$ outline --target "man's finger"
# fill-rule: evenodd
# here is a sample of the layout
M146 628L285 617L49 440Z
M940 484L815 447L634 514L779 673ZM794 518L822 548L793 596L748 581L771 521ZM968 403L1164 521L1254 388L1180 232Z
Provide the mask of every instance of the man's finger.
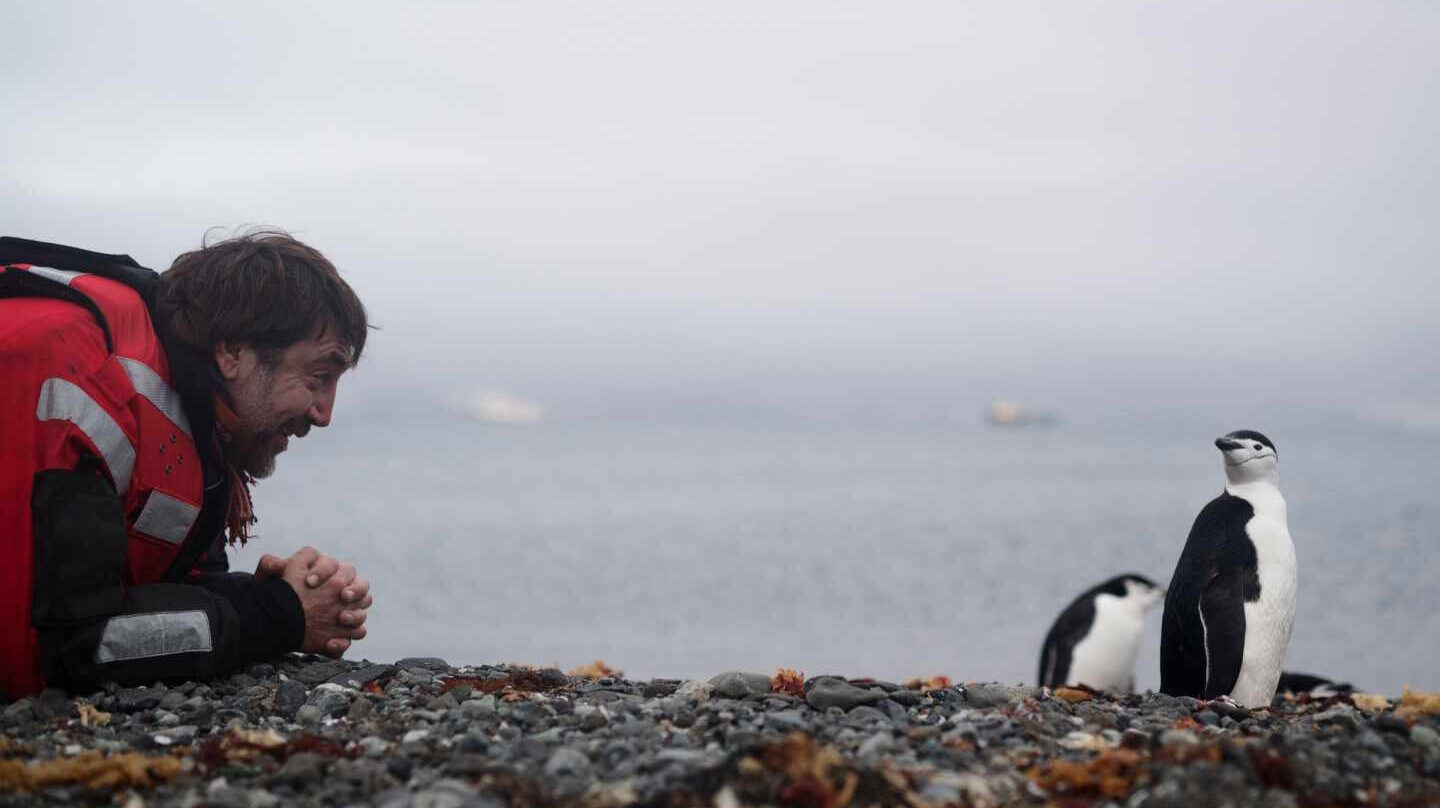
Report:
M363 609L354 609L341 612L339 618L341 625L353 627L358 627L362 625L368 616L367 610Z
M255 577L262 578L270 576L283 574L287 564L286 559L270 554L263 554L259 560L255 573Z
M364 626L359 626L351 631L350 636L353 641L364 639L368 632Z
M350 640L342 638L333 638L327 642L325 649L327 654L336 657L340 656L350 647Z
M339 568L340 562L331 556L320 554L310 566L310 571L307 575L306 585L314 589L329 580Z
M370 586L368 580L362 578L358 576L341 592L341 600L346 604L357 603L369 597L369 592ZM369 608L367 604L360 608Z
M340 563L336 572L329 581L330 585L337 589L344 587L348 587L357 577L357 573L355 567L348 563Z

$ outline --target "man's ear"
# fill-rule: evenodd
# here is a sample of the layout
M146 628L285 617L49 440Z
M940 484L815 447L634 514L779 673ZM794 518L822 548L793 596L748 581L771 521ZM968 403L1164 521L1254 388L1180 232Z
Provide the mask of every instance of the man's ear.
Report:
M257 358L255 352L247 345L229 342L221 342L215 346L213 354L216 365L223 379L227 381L234 381L246 374L252 369Z

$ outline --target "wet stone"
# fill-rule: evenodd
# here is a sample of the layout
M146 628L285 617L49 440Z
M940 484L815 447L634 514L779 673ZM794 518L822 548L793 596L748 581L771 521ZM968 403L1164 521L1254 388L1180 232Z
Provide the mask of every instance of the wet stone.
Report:
M163 693L147 688L126 688L117 693L115 709L121 712L131 713L156 708L160 703Z
M350 663L339 661L333 661L319 663L307 666L294 673L291 678L311 686L318 685L349 671L351 667Z
M437 657L411 657L401 659L394 663L395 668L406 670L416 669L431 672L448 672L452 668L445 660Z
M322 717L337 717L342 715L350 708L350 694L343 688L337 685L329 684L320 684L310 695L304 706L316 708Z
M0 716L0 723L7 725L19 725L35 721L34 699L27 697L19 700L6 706Z
M1026 696L1025 689L994 684L979 684L965 687L964 700L967 706L979 709L993 708L1007 706L1017 706L1023 702Z
M820 677L810 682L805 697L808 704L813 708L822 711L833 707L843 710L849 710L858 706L873 704L885 698L885 693L857 687L837 677Z
M304 704L308 696L308 689L303 683L293 680L282 681L277 689L275 699L275 711L284 716L293 716L300 706Z
M770 693L770 677L763 674L734 671L730 671L713 676L708 682L715 696L732 699L741 699L751 695L762 695Z

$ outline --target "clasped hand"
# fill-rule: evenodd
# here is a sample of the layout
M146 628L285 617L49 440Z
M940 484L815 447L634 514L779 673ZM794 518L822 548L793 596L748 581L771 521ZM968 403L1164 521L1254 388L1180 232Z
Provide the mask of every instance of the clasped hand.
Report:
M305 633L301 651L339 658L352 643L366 636L365 621L373 601L369 591L369 582L358 575L353 565L339 561L310 547L304 547L287 559L268 554L262 556L255 572L257 578L278 576L292 587L300 598L305 616Z

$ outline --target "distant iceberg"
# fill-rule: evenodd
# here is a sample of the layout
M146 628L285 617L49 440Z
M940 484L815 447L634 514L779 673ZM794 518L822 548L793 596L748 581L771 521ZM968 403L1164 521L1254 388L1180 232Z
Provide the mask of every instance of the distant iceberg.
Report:
M1059 418L1056 414L1049 412L1036 412L1025 410L1011 402L1003 400L995 400L986 414L986 420L990 425L1008 427L1019 427L1026 426L1031 427L1042 426L1046 427L1058 425Z
M509 425L532 425L541 422L545 415L545 410L540 404L505 392L490 390L483 390L473 394L461 402L461 409L469 417L487 423Z

